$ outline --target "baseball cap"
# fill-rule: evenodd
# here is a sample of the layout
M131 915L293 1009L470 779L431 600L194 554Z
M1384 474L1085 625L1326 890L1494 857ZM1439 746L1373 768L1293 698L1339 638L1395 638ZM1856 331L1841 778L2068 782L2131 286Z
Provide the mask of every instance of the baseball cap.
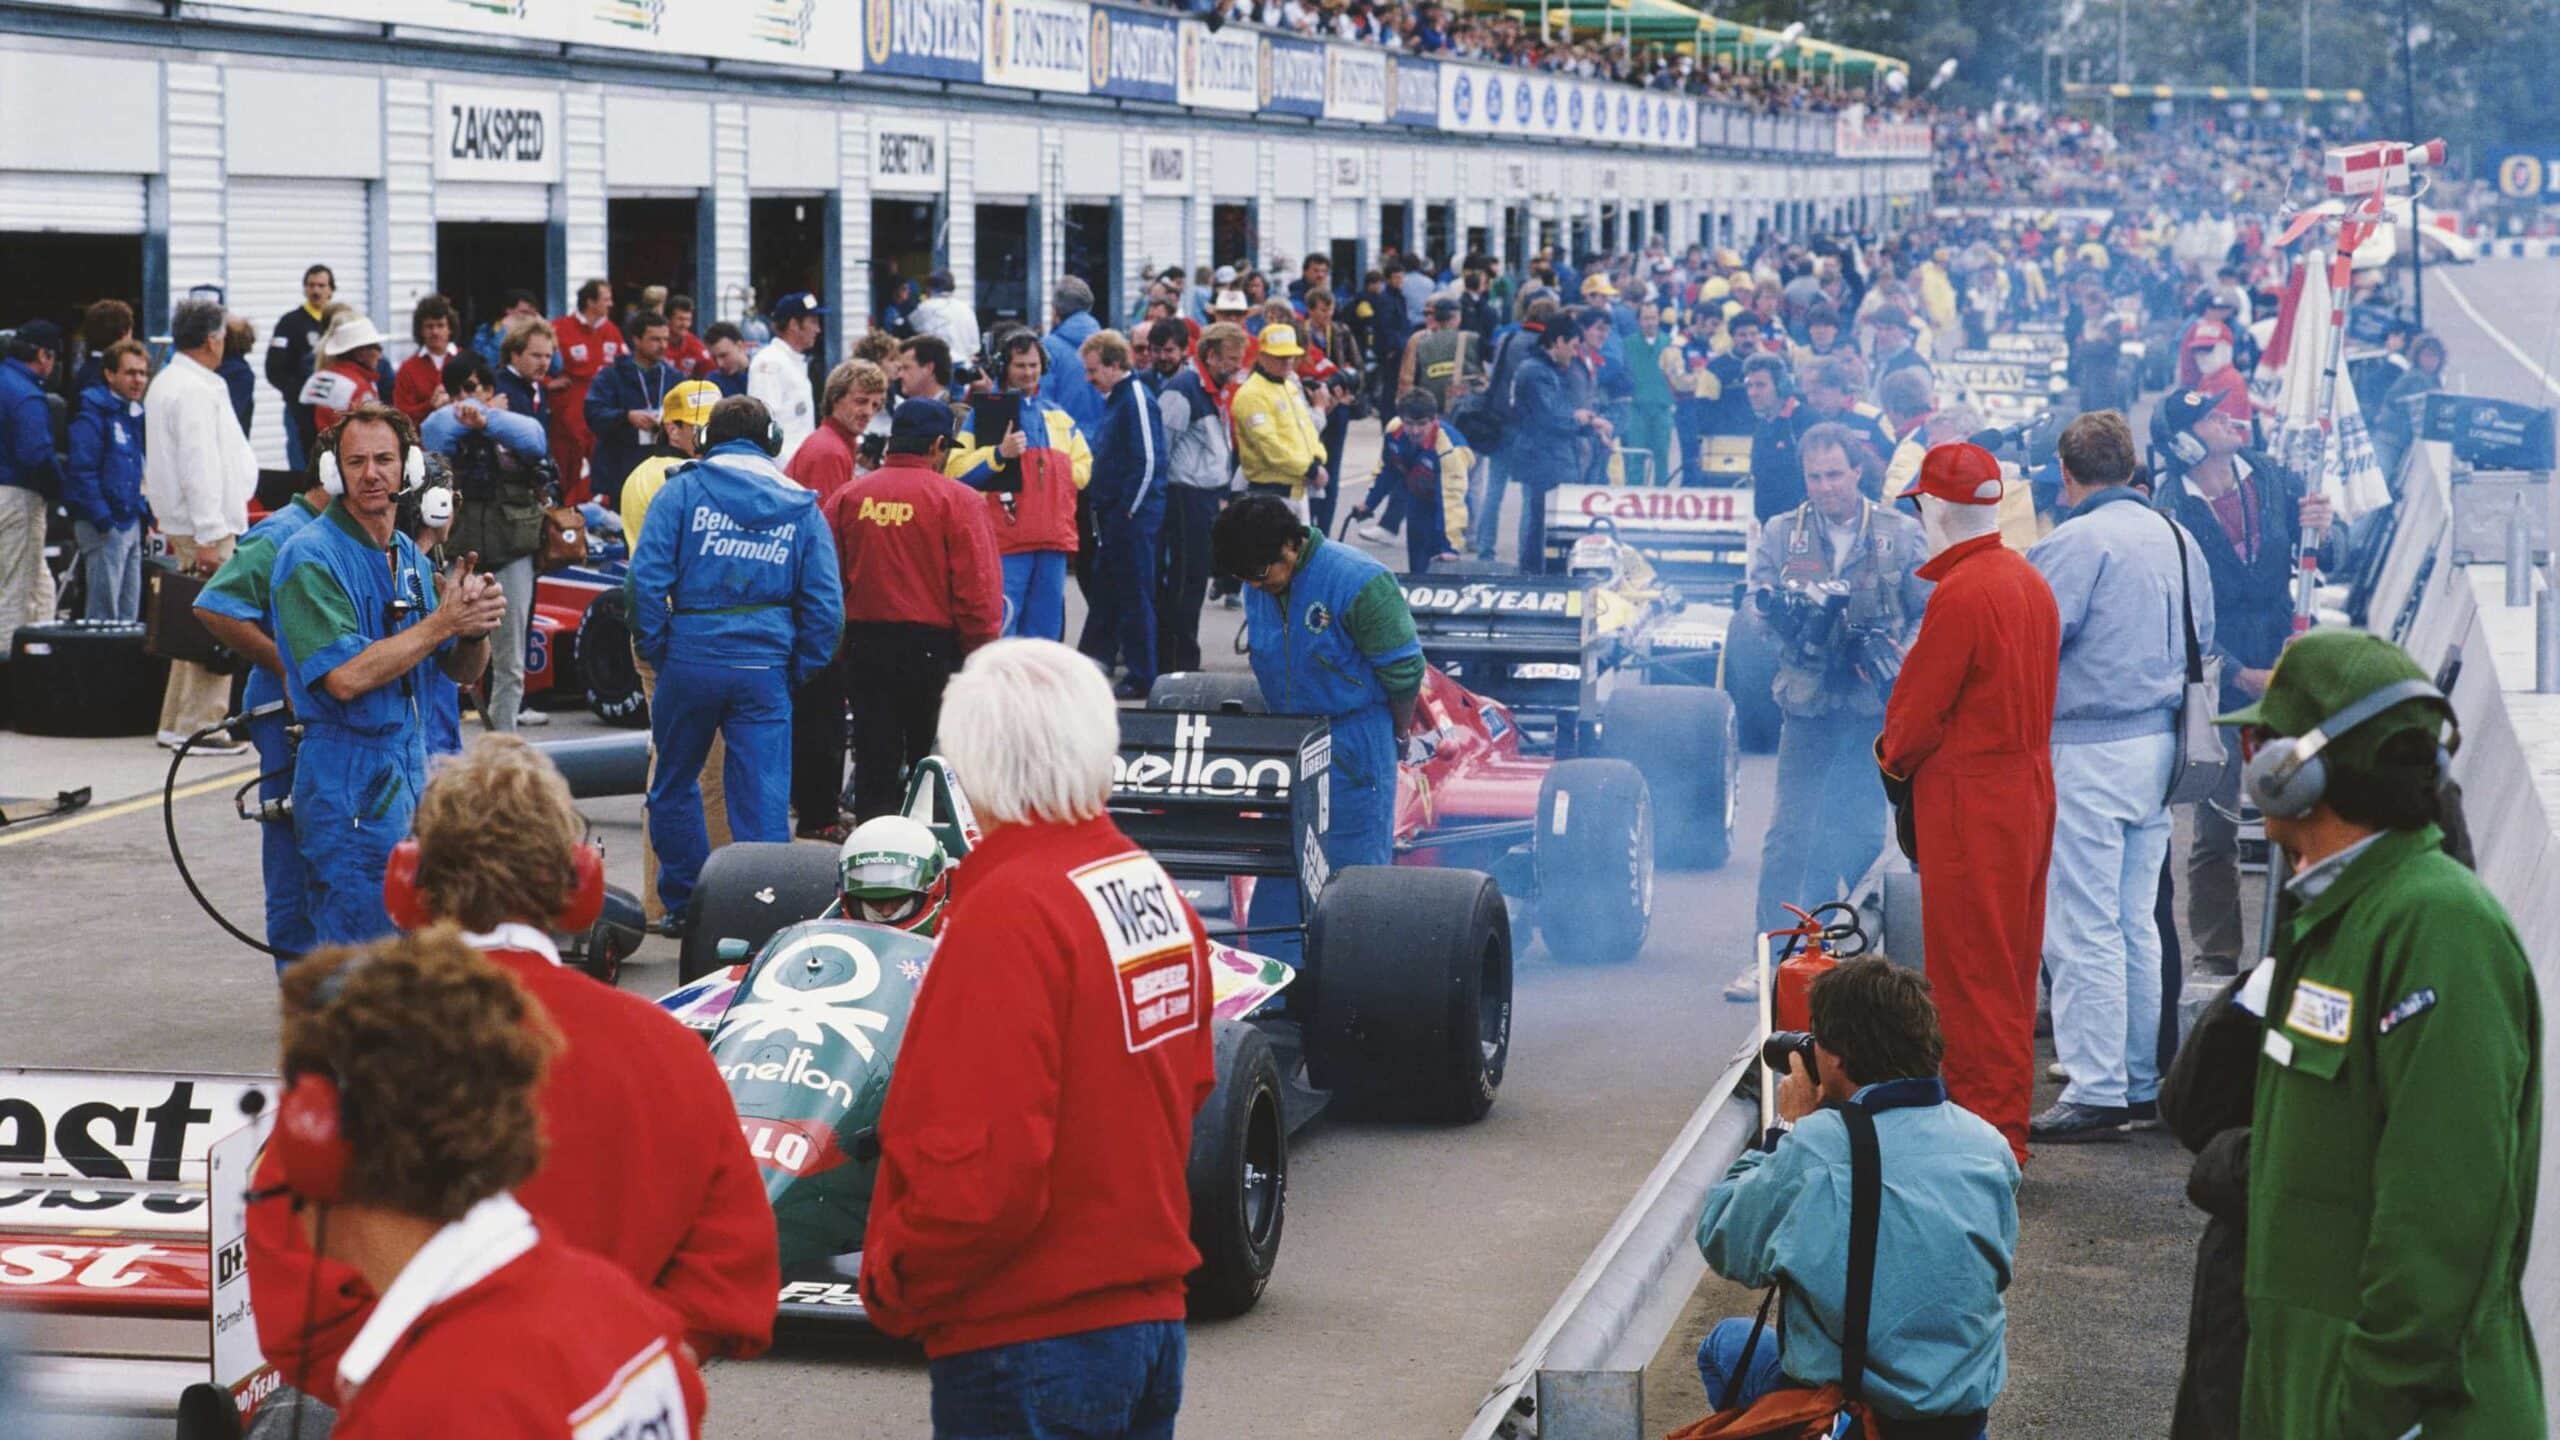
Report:
M14 332L15 343L37 349L49 351L58 356L63 353L65 344L63 332L57 324L49 320L35 319L21 324Z
M1210 307L1213 314L1233 313L1238 314L1247 312L1251 307L1240 290L1229 288L1217 291Z
M1213 284L1222 287L1231 286L1237 283L1237 271L1233 265L1218 265L1213 272Z
M1283 358L1293 358L1303 355L1304 351L1294 328L1288 325L1274 324L1266 327L1261 333L1261 353Z
M2217 398L2192 389L2174 391L2163 397L2156 407L2157 424L2163 434L2171 435L2184 433L2219 406Z
M1731 287L1728 281L1721 277L1712 277L1701 284L1699 292L1700 302L1721 301L1731 296Z
M722 397L717 387L708 381L690 380L672 387L664 396L660 411L660 423L684 423L699 427L707 424L713 409Z
M2192 327L2184 343L2184 348L2190 350L2206 348L2217 345L2234 343L2230 327L2218 321L2201 320Z
M1619 292L1606 276L1596 274L1584 278L1581 287L1581 294L1586 297L1598 296L1608 298L1615 298Z
M2219 308L2235 311L2239 308L2239 297L2237 292L2228 288L2219 288L2210 293L2204 303L2206 309Z
M772 319L778 323L809 316L825 315L830 313L817 296L810 292L794 292L783 296L773 305Z
M955 432L955 418L951 407L943 401L927 398L909 398L901 401L891 414L890 429L891 438L948 437Z
M1998 460L1984 447L1966 442L1952 442L1934 446L1925 453L1916 478L1894 498L1909 498L1926 495L1954 504L1975 505L1997 505L2003 490L2002 472Z
M2217 724L2256 727L2281 736L2301 736L2360 699L2396 682L2430 678L2405 651L2382 636L2345 627L2315 629L2287 646L2277 660L2264 694L2250 705L2217 717ZM2446 710L2434 699L2421 697L2396 704L2344 735L2332 736L2327 753L2353 761L2371 754L2383 739L2402 729L2436 727Z

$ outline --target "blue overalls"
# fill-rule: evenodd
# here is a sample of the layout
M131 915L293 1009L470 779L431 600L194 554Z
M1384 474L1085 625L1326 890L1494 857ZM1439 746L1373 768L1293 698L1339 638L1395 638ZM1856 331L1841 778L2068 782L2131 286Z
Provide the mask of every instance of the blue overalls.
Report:
M393 845L407 836L426 768L425 679L451 645L441 646L405 675L345 702L332 697L321 682L368 647L420 623L436 606L435 584L428 563L412 540L395 532L388 547L378 545L336 501L281 546L273 573L271 605L290 698L304 729L292 786L295 830L310 871L310 916L317 944L358 944L393 932L382 895L383 877Z
M1393 864L1398 756L1388 695L1374 668L1422 653L1417 640L1375 657L1364 655L1342 622L1363 586L1388 571L1379 562L1350 546L1316 540L1312 534L1284 599L1248 587L1244 595L1252 669L1271 713L1325 716L1331 723L1331 760L1325 781L1329 822L1323 836L1323 854L1330 869ZM1256 928L1287 923L1300 917L1299 886L1294 879L1264 879L1257 886L1247 923ZM1296 964L1299 959L1296 937L1256 937L1255 950Z
M283 544L318 514L299 496L291 504L260 521L241 537L231 562L198 595L197 608L255 624L272 639L276 630L270 610L274 562ZM266 943L278 952L278 969L316 945L309 909L313 882L289 816L287 821L260 824ZM294 717L281 710L250 721L249 736L259 758L258 798L263 804L281 800L292 793L296 753L288 731ZM251 667L245 686L243 706L250 712L285 699L285 682L263 667ZM232 562L243 567L236 576L228 572Z

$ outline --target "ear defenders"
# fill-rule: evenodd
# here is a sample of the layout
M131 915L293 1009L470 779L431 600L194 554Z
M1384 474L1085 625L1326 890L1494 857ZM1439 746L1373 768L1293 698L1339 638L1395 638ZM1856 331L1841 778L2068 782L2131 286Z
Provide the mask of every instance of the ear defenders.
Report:
M606 897L602 847L582 842L571 847L572 886L560 909L550 920L550 928L556 933L575 934L593 927L602 912ZM390 854L382 884L387 915L402 932L415 932L433 921L418 887L419 843L413 836L397 843Z
M2175 428L2166 423L2166 407L2155 407L2152 419L2153 440L2156 446L2165 451L2183 465L2191 467L2202 462L2207 456L2205 445L2188 430ZM2193 392L2187 392L2190 403L2201 403L2202 397Z
M281 1100L269 1146L278 1158L282 1190L303 1201L321 1205L337 1204L343 1197L346 1175L352 1161L352 1148L343 1131L343 1102L337 1081L324 1074L305 1072L293 1076Z
M426 454L422 446L404 440L403 483L398 493L405 494L418 489L425 483L427 471ZM326 494L335 497L344 495L344 480L334 448L322 448L317 461L317 471L320 483ZM446 519L450 519L449 503Z
M2412 678L2387 685L2340 710L2300 737L2275 737L2262 744L2250 758L2243 772L2244 788L2264 814L2290 820L2308 815L2323 799L2330 776L2322 753L2329 744L2390 708L2411 700L2430 699L2452 720L2450 703L2433 684ZM2436 758L2440 773L2449 763L2449 748L2440 746ZM2453 745L2459 745L2458 720Z

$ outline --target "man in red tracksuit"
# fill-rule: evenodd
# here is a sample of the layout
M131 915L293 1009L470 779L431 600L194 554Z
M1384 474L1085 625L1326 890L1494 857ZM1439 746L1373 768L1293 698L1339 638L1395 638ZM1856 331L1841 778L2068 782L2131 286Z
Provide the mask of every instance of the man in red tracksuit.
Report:
M1169 1440L1181 1399L1186 1276L1200 1261L1189 1235L1187 1168L1193 1116L1215 1086L1210 991L1203 927L1163 869L1121 833L1105 813L1118 730L1109 684L1090 661L1057 642L1012 638L979 649L949 686L942 739L986 834L960 867L939 947L913 1006L878 1130L882 1153L864 1246L861 1288L872 1319L886 1332L920 1338L931 1362L934 1433L955 1436L1071 1434Z
M324 949L299 962L284 976L283 1069L288 1087L267 1153L293 1152L282 1178L331 1267L381 1297L331 1367L338 1440L470 1435L477 1440L560 1440L588 1436L698 1437L707 1399L679 1318L617 1265L574 1245L510 1194L542 1159L544 1118L535 1096L555 1046L523 986L473 953L450 924L353 951Z
M613 301L611 283L600 278L587 280L577 291L578 310L553 321L561 370L553 378L551 456L557 466L566 503L580 504L591 495L585 468L595 443L584 416L586 394L597 375L612 365L626 347L624 337L610 317Z
M1917 499L1933 555L1916 573L1935 587L1889 703L1876 753L1890 793L1914 812L1926 962L1946 1042L1943 1072L1949 1097L1998 1128L2023 1163L2034 1080L2033 1030L2055 807L2049 747L2060 647L2060 619L2050 588L2034 567L2003 544L1996 525L2003 482L1997 460L1977 445L1948 443L1929 450L1904 497Z
M956 420L949 406L935 399L907 399L894 410L883 465L841 486L828 505L828 520L836 542L845 597L844 669L864 682L852 688L855 810L859 821L897 812L903 803L905 775L935 744L944 687L962 657L999 636L1004 616L1002 572L990 511L979 494L942 473Z
M542 753L512 736L489 735L438 767L418 802L414 879L396 863L385 888L391 914L406 930L445 920L461 925L471 946L521 984L557 1033L560 1045L538 1096L546 1153L515 1196L545 1230L602 1258L649 1290L682 1321L681 1337L700 1355L753 1356L769 1346L780 1282L775 1221L724 1083L700 1039L656 1006L563 966L548 933L574 879L571 858L585 831L564 782ZM290 1205L280 1197L250 1206L248 1271L262 1348L285 1382L334 1404L340 1357L375 1310L379 1292L355 1268L324 1259L315 1291L310 1244ZM278 1161L272 1150L261 1159L256 1185L277 1184Z

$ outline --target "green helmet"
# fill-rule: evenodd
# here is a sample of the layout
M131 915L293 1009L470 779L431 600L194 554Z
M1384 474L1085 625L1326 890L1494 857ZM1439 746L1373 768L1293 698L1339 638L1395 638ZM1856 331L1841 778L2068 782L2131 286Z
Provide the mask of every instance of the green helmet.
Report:
M876 817L858 826L841 845L839 861L844 917L927 935L934 933L949 896L952 867L943 845L926 825L902 815Z

